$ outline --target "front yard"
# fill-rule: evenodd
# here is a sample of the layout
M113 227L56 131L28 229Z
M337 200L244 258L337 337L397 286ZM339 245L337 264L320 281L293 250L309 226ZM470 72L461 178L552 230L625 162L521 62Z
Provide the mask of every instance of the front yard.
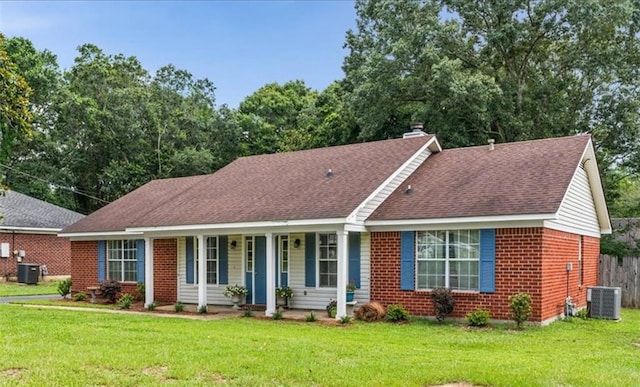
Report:
M57 294L57 281L47 281L37 283L39 284L29 285L12 282L0 282L0 297L12 296Z
M624 310L620 321L574 319L569 322L558 322L544 328L530 327L523 331L514 331L511 324L494 326L490 329L476 330L459 325L422 321L409 324L363 323L335 326L312 323L245 318L204 321L82 311L56 310L22 306L0 305L0 385L154 385L165 383L209 385L223 383L234 385L434 385L452 382L466 382L478 385L512 386L559 385L594 386L631 386L640 384L640 310Z

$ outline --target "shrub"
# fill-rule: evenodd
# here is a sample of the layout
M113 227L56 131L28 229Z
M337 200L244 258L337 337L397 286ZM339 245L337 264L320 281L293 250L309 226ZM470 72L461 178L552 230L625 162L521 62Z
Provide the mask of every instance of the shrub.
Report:
M120 309L130 309L130 308L133 303L135 299L133 295L126 293L124 294L122 294L122 295L118 301L118 306L119 304Z
M205 314L208 312L208 306L206 305L202 305L198 307L198 313Z
M85 301L87 297L87 295L83 292L77 292L73 297L74 301Z
M386 310L386 320L392 322L409 321L410 315L402 305L398 304L396 305L389 305Z
M156 310L155 309L157 305L158 304L154 301L152 302L151 303L147 305L147 309L150 311Z
M244 309L244 313L243 316L249 318L249 317L253 317L253 312L250 306L248 306Z
M275 311L272 315L273 320L280 320L284 317L283 316L282 312L278 311Z
M58 282L57 289L58 293L63 297L61 298L66 298L71 292L72 283L72 279L70 278L65 279L65 280Z
M316 321L316 317L314 313L312 312L309 313L309 314L305 316L306 322L314 322Z
M184 304L179 301L174 304L174 311L179 313L184 311Z
M435 289L431 292L431 296L434 309L436 313L436 319L441 323L445 318L445 317L453 311L456 302L450 289L444 288Z
M138 282L136 286L136 297L138 301L144 301L146 296L145 283L143 282Z
M479 308L472 312L468 313L466 316L467 323L469 326L482 327L487 325L491 316L489 311Z
M118 295L121 290L121 285L118 281L114 280L105 280L100 285L100 289L102 296L109 300L110 303L115 304Z
M516 324L519 329L524 321L525 322L530 316L532 312L531 301L531 296L526 293L519 293L509 297L509 305L512 313L512 317Z
M589 317L588 314L588 310L585 308L579 310L575 313L575 317L578 318L582 319L586 319Z
M329 304L327 304L326 308L325 308L329 317L335 317L337 309L337 301L335 300L330 300Z
M352 317L345 315L340 318L340 323L343 324L347 324L351 322L352 321Z

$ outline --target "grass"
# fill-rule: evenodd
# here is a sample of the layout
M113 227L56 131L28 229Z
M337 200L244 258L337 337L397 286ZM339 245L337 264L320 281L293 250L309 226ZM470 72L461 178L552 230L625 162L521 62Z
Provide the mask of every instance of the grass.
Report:
M12 296L35 295L57 294L57 289L58 281L47 281L37 283L39 284L29 285L12 282L0 282L0 297Z
M383 323L331 326L315 323L239 318L206 321L163 318L125 314L109 314L0 305L0 385L154 385L166 383L181 385L205 385L225 383L231 385L312 385L333 386L344 385L401 386L432 385L460 381L481 385L504 386L547 386L551 385L600 386L632 386L640 384L640 310L623 310L621 321L573 319L569 322L558 322L546 327L529 327L523 331L512 331L513 324L478 330L454 324L439 324L424 321L397 325Z

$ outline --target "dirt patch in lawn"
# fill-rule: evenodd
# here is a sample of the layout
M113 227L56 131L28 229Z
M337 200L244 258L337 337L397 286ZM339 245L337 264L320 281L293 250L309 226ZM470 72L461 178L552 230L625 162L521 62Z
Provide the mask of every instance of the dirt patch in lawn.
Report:
M19 368L11 368L4 370L0 371L0 378L19 378L22 374L23 370Z
M479 385L475 385L467 382L454 382L450 383L437 385L432 385L429 387L479 387Z

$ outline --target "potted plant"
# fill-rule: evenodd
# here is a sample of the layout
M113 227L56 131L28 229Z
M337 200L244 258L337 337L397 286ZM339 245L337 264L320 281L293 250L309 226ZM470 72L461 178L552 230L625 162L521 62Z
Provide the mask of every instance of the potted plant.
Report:
M326 306L326 310L329 317L334 318L335 318L337 310L337 301L335 300L330 300L329 304Z
M241 297L247 295L248 291L246 287L241 285L236 284L234 285L227 285L223 293L225 296L231 298L233 305L233 309L239 309L238 305L241 301Z
M293 297L293 291L291 287L287 286L282 286L284 287L277 287L276 290L277 304L280 305L287 305L288 307L288 300Z
M356 280L350 280L350 281L346 286L346 301L351 303L354 299L354 294L357 287L355 281Z

